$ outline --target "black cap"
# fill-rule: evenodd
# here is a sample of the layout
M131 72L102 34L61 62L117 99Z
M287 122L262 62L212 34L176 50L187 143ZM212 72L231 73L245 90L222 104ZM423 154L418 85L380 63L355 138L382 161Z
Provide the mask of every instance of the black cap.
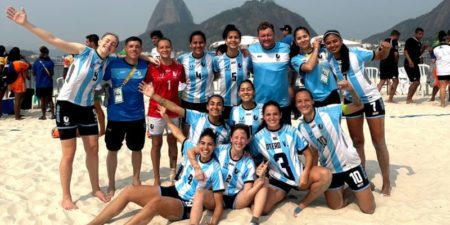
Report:
M291 33L292 31L292 27L289 25L285 25L281 28L279 29L282 31L288 31L288 33Z

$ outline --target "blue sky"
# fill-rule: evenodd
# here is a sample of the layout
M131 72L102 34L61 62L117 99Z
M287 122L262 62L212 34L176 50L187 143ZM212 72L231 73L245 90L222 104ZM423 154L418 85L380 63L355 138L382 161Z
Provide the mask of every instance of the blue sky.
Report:
M133 0L121 1L95 0L74 0L70 1L58 0L0 0L0 7L3 11L3 15L0 19L0 31L1 35L0 44L7 46L18 46L22 48L31 50L39 48L43 43L22 28L17 26L7 19L4 12L7 6L24 7L28 14L31 22L52 32L63 39L79 42L84 42L85 35L91 33L101 34L108 31L117 33L122 39L132 35L139 35L144 31L158 0ZM385 30L406 19L417 17L428 12L439 4L443 0L323 0L319 1L311 0L275 0L276 3L303 16L318 33L322 33L328 29L338 29L347 38L361 39ZM240 0L184 0L193 15L195 23L199 23L215 15L224 10L241 6L244 1Z

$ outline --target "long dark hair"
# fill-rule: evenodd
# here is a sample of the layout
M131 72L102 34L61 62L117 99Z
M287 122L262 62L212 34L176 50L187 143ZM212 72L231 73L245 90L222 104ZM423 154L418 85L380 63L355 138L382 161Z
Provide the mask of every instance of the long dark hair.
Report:
M299 110L297 108L295 104L295 100L298 93L304 92L308 93L308 94L312 101L313 99L314 101L311 91L305 88L300 88L296 90L295 89L293 100L291 105L295 106L293 107L292 108L292 112L301 114Z
M21 60L21 53L19 48L17 47L13 47L10 51L8 55L8 61L11 62Z
M291 59L292 58L297 55L298 55L300 51L300 47L297 45L295 41L297 37L296 35L298 30L304 30L310 37L310 32L307 27L302 26L298 26L294 31L294 39L291 45L290 51L289 55Z
M223 106L224 102L224 98L220 95L216 94L212 94L214 95L209 96L207 100L207 105L209 105L210 100L215 97L220 99L222 103ZM223 125L227 127L228 126L223 117L223 114L221 114L221 116L219 118L219 122ZM208 115L209 114L209 110L207 110Z
M274 106L278 109L281 114L282 111L280 105L276 102L272 100L271 100L267 102L263 105L262 112L263 116L268 106ZM267 127L267 124L264 119L257 130L258 131L262 130L262 129Z
M323 37L324 41L329 35L334 35L340 39L341 39L342 43L342 45L339 51L341 58L341 71L343 74L348 72L350 65L349 50L347 46L343 43L343 40L338 30L329 30L324 33Z
M222 34L223 39L225 40L227 37L229 33L229 32L234 31L238 33L240 39L242 35L240 30L233 24L228 24L224 29L223 33Z

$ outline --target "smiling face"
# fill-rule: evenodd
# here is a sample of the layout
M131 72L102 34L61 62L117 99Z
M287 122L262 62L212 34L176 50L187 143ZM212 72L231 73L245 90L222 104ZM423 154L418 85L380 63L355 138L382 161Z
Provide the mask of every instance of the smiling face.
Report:
M245 148L249 141L249 137L248 137L246 132L242 129L235 129L231 137L231 141L232 147L233 149L239 152L243 152Z
M125 46L126 57L128 57L131 59L138 59L142 51L142 47L139 41L129 41Z
M343 40L339 37L333 34L329 34L324 40L325 46L332 54L336 54L340 52L343 42Z
M207 104L208 115L209 115L212 117L219 117L221 116L224 109L223 102L223 101L220 97L216 96L210 98Z
M164 59L170 59L171 55L172 47L170 41L164 39L160 39L162 40L158 41L157 48L158 53L159 53L161 58Z
M213 138L207 135L204 136L199 139L198 147L200 148L200 155L202 159L206 159L206 160L210 159L213 152L216 146Z
M225 40L225 42L228 48L232 49L236 49L238 48L241 41L241 38L238 32L236 31L229 31Z
M263 119L267 125L267 128L271 130L276 130L280 128L280 123L282 115L281 112L276 106L272 105L267 105L263 113Z
M264 49L271 49L275 45L274 32L271 28L265 28L267 29L259 30L258 33L258 38L261 45Z
M200 57L203 55L205 46L205 41L201 35L195 35L192 37L192 41L190 43L190 47L194 56L195 57L199 58Z
M254 90L253 86L248 82L242 82L239 88L239 93L238 91L239 96L241 99L243 103L249 102L253 102L254 94L255 93Z
M302 50L306 50L310 48L310 36L305 30L301 29L299 29L295 34L295 42Z
M101 39L100 38L99 44L98 51L100 54L104 54L108 55L115 52L118 44L118 40L117 37L111 34L108 34Z
M298 91L295 97L295 105L298 110L299 111L300 111L302 115L309 115L314 112L314 108L313 106L314 102L310 94L306 91Z

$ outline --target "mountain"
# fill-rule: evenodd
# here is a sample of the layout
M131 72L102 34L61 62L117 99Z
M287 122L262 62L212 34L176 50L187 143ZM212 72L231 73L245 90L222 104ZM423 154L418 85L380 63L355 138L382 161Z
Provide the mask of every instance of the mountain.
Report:
M206 34L207 40L207 46L216 41L222 40L222 34L224 27L228 24L235 24L241 31L243 35L248 35L257 36L256 29L260 22L264 21L268 21L274 24L277 38L282 37L279 28L286 24L290 24L294 28L301 25L307 27L313 36L317 33L311 28L306 20L301 16L289 10L278 5L272 1L268 0L256 0L246 1L241 7L237 7L220 13L208 19L200 24L194 24L191 13L187 8L182 0L160 0L152 15L145 32L139 36L143 41L143 47L145 51L150 51L153 47L148 35L151 30L160 29L165 36L171 39L175 51L189 51L189 37L190 33L196 30L201 30ZM172 18L178 16L178 19ZM171 17L167 19L164 17Z
M377 43L381 40L386 38L390 36L390 32L394 29L397 29L401 34L401 40L405 40L410 37L414 35L414 30L418 27L422 27L425 31L423 41L432 41L437 37L437 33L441 30L447 31L450 27L450 0L443 0L441 3L428 13L425 14L413 19L409 19L404 21L397 24L391 28L383 32L375 34L363 40L363 42L373 43Z
M288 24L294 29L298 26L306 26L314 37L317 33L311 28L306 20L301 16L289 10L278 5L272 1L263 1L254 0L245 2L242 6L225 11L207 20L200 24L206 35L210 43L217 41L222 40L222 34L223 30L227 24L235 24L242 33L244 35L248 35L257 36L257 28L260 23L264 21L268 21L274 24L275 28L275 33L279 38L281 34L280 28L287 24Z
M149 21L147 26L146 31L150 31L162 26L167 25L180 23L189 24L194 24L192 15L190 11L187 7L183 0L160 0L155 8Z

